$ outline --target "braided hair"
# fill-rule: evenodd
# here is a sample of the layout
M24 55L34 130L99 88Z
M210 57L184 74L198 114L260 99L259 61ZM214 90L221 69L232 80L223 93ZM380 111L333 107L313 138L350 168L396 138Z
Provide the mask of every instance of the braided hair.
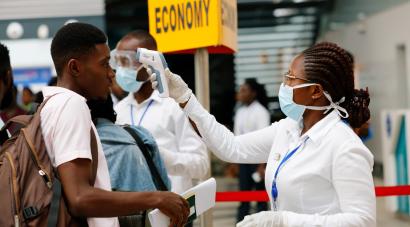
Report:
M315 83L321 84L324 90L329 93L333 101L338 101L345 97L345 101L339 105L344 108L349 113L348 122L353 128L357 128L370 119L370 111L368 107L370 102L370 99L368 89L364 90L362 89L358 90L354 88L353 60L353 56L345 50L336 44L328 42L321 42L309 48L302 52L304 59L304 67L307 79Z

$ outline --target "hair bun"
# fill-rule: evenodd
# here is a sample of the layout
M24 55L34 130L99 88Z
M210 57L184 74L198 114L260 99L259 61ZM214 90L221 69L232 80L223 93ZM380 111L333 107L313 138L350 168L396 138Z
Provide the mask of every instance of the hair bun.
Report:
M354 90L353 95L349 100L347 104L347 110L349 113L349 121L350 125L354 128L359 128L359 127L370 119L370 111L368 107L370 102L369 90L366 86L366 89L359 89L361 90L356 89Z

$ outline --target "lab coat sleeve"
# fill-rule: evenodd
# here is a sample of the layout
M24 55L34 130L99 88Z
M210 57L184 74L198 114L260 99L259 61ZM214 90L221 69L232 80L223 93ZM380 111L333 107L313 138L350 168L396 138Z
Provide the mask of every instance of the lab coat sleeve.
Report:
M172 152L167 149L162 150L162 154L169 173L170 175L187 176L190 178L199 179L203 179L208 171L210 166L208 152L205 145L200 138L195 132L184 113L182 111L179 106L175 105L172 117L175 136L178 152Z
M376 226L376 201L373 180L371 172L373 167L373 157L369 150L362 147L354 147L349 140L342 149L343 151L336 154L333 159L332 177L334 186L340 203L341 212L333 215L325 215L313 214L315 215L300 214L284 211L282 213L287 226L337 226L344 227L355 226L372 227Z
M208 113L197 100L193 94L184 109L185 114L193 121L194 121L201 135L203 140L210 150L219 158L227 162L240 163L266 163L268 159L269 154L276 131L277 125L275 124L260 130L235 137L233 133L224 126L217 122L214 116Z

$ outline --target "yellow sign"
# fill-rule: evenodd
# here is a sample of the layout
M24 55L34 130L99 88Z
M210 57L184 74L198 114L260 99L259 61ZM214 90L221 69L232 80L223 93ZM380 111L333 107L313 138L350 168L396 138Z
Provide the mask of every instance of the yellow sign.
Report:
M196 49L196 48L209 47L209 52L226 52L231 53L237 51L237 7L236 0L148 0L149 20L149 26L150 32L155 38L158 45L158 49L163 52L172 52Z

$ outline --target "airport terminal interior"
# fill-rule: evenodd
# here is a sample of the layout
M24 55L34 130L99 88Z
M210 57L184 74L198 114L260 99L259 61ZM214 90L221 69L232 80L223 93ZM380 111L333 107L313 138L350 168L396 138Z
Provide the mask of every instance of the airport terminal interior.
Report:
M38 94L57 74L50 52L51 41L61 27L78 22L90 24L102 30L107 36L109 49L119 49L118 42L128 33L135 30L146 30L156 39L159 51L163 52L168 67L174 73L180 75L199 100L218 122L237 135L243 133L236 120L245 103L240 97L244 84L251 88L250 79L265 92L264 107L268 115L268 125L290 116L282 108L279 95L284 76L290 74L289 68L295 56L319 42L333 42L346 50L352 60L355 89L367 89L370 99L370 117L363 126L354 131L371 153L374 161L372 172L376 194L376 225L384 227L410 227L410 30L408 26L410 19L410 0L85 0L0 0L0 43L8 47L15 89L15 107L29 112ZM243 174L244 165L221 161L208 145L209 170L199 179L191 179L194 185L212 177L216 179L216 201L213 207L197 217L192 226L203 227L225 227L234 226L240 221L238 216L241 211L241 199L251 196L247 214L258 213L260 203L264 203L267 210L272 208L263 181L265 171L276 172L263 165L254 166L251 173ZM244 181L262 184L262 188L242 188ZM251 189L260 192L259 196L247 194ZM246 123L259 117L247 116ZM6 110L0 109L1 116L7 115ZM119 101L133 95L117 97ZM162 156L162 149L159 145L159 152ZM27 102L28 90L31 95Z

